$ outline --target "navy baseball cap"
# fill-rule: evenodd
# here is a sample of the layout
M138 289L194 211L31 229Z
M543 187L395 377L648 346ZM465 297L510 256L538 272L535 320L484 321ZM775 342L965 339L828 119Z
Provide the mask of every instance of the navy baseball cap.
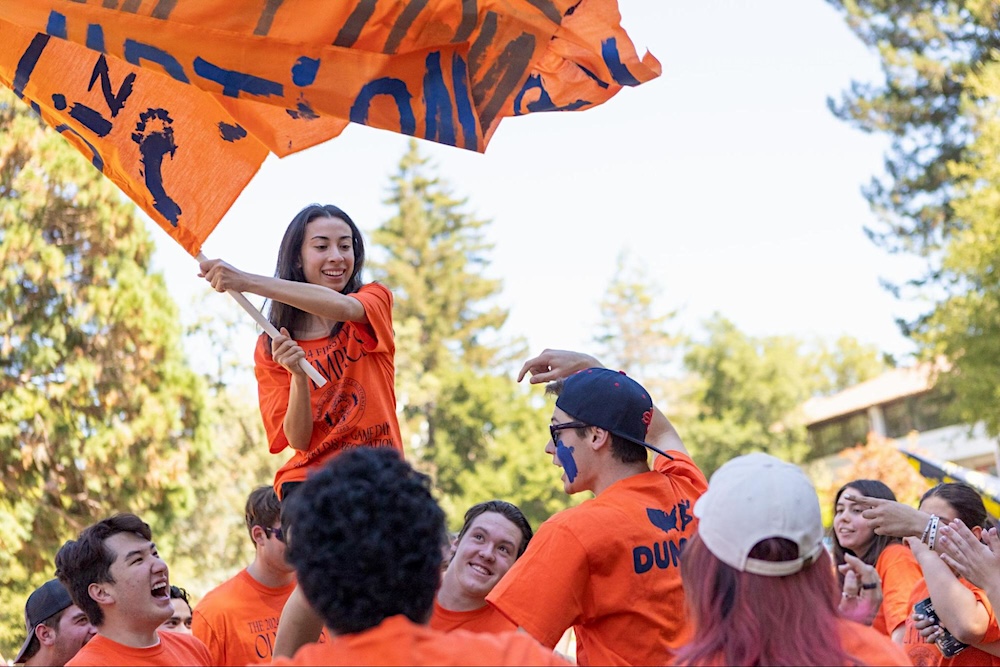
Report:
M34 635L36 627L50 617L74 604L69 593L63 584L57 578L48 581L37 589L28 597L25 607L25 622L27 637L15 659L14 663L21 663Z
M653 404L648 392L638 383L630 378L622 371L616 371L604 368L588 368L580 371L565 379L555 405L577 420L606 430L622 438L645 447L669 459L673 457L646 442L646 434L653 417Z

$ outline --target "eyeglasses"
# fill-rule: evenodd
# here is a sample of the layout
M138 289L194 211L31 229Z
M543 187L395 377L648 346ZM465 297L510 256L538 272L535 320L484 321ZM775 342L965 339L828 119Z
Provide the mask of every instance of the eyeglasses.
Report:
M274 528L262 527L266 535L270 538L272 534L276 539L284 543L284 536L281 528L279 527Z
M583 428L589 426L589 424L577 421L570 422L559 424L550 424L549 427L551 439L553 443L556 443L558 438L558 431L571 428Z

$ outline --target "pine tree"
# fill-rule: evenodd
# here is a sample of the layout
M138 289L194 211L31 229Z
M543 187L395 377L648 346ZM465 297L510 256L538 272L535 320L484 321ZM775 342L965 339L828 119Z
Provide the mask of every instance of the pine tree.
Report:
M594 340L597 345L596 355L605 366L622 370L642 384L650 391L658 405L663 408L676 392L676 387L669 381L670 363L681 342L680 336L670 332L670 326L676 315L676 311L659 313L654 300L664 292L653 282L646 267L638 263L625 252L618 255L615 274L600 302L601 317Z
M393 291L397 352L397 383L404 419L401 426L412 444L434 451L437 424L433 417L441 387L439 372L459 363L474 370L488 369L498 362L499 349L485 340L492 334L496 335L507 319L507 311L490 303L501 291L501 281L483 276L492 245L484 239L486 222L463 211L466 201L455 199L428 166L429 159L421 156L416 141L412 139L396 173L391 179L391 192L386 202L396 213L372 234L372 241L383 249L387 259L372 262L373 274Z
M372 234L376 252L384 252L386 260L373 263L375 277L385 283L394 293L397 395L402 411L401 427L416 464L432 475L443 505L455 524L471 504L497 497L517 503L536 524L571 501L563 493L549 458L544 453L548 414L531 395L516 386L508 361L525 357L521 344L504 344L501 330L508 313L495 304L502 283L484 276L492 245L485 240L486 223L463 211L467 202L454 198L421 155L414 140L400 162L387 202L395 214Z

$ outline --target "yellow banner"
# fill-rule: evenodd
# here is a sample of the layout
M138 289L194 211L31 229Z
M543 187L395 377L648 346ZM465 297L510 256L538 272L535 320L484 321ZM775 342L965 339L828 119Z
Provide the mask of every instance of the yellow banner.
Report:
M0 0L0 79L119 186L193 256L269 153L283 156L337 136L350 121L482 152L502 118L540 111L582 110L604 102L625 86L636 86L661 74L659 63L648 53L640 59L622 28L615 0L362 0L349 2L305 0Z

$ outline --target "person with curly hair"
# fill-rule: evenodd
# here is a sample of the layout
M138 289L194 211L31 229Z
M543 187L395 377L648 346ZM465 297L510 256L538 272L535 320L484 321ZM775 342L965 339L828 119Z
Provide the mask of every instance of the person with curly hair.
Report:
M427 627L441 575L444 514L432 496L429 478L417 472L391 449L358 448L341 454L312 476L286 501L281 522L287 530L287 557L296 569L300 589L313 609L323 618L330 637L329 642L304 645L292 658L276 658L274 665L559 665L568 664L522 633L483 634L459 630L447 633Z

